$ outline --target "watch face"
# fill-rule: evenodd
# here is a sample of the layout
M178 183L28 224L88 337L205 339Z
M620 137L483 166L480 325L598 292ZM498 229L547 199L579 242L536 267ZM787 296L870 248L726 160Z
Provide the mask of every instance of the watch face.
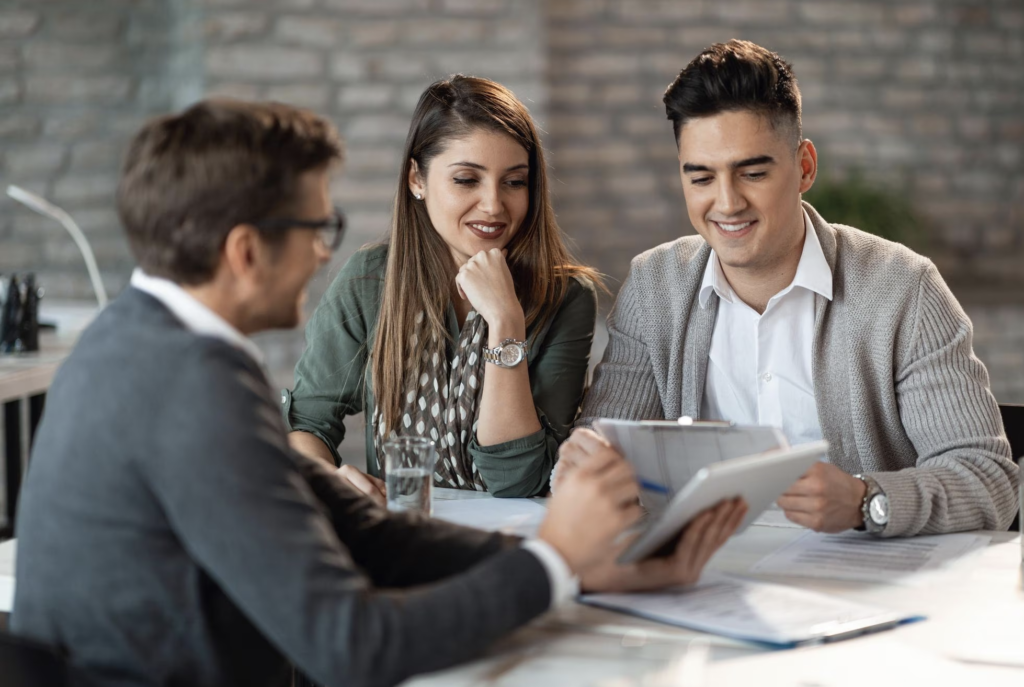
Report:
M889 517L889 506L887 497L881 493L872 498L869 507L869 513L871 518L876 524L883 525L887 524Z
M521 346L513 343L503 345L500 352L499 357L501 365L508 367L516 366L523 358L523 350Z

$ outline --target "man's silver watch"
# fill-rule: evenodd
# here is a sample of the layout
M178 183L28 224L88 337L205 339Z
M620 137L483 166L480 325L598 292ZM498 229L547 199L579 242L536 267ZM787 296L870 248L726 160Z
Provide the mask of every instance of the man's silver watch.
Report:
M518 340L509 338L502 341L497 347L490 349L485 347L483 351L484 362L493 364L499 367L508 368L514 367L527 360L528 354L527 342Z
M863 517L863 525L860 529L873 533L882 533L889 521L890 511L888 498L876 480L868 475L858 474L853 476L861 480L867 487L862 503L861 510Z

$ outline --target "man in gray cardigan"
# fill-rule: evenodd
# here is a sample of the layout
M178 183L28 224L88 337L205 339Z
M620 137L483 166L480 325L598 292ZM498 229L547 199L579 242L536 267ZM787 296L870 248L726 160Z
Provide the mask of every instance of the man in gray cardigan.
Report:
M674 419L683 416L780 426L792 443L824 438L830 443L829 463L818 464L778 501L791 521L828 533L859 528L887 537L981 529L1005 529L1015 516L1018 478L985 368L972 352L972 325L931 262L904 247L849 227L830 224L800 198L812 185L817 171L817 151L801 134L799 90L790 68L779 56L749 42L735 40L707 49L683 70L664 96L668 118L673 122L689 219L698 232L636 256L609 319L609 344L576 426L585 428L597 418ZM596 434L583 428L561 448L568 466L611 451Z
M277 104L204 102L146 125L130 145L118 194L119 211L140 267L127 290L90 325L54 381L38 434L19 509L17 579L12 630L55 647L102 685L286 685L291 663L322 684L387 685L476 656L492 641L575 595L577 576L594 589L636 589L690 582L741 521L745 508L732 502L707 512L669 559L637 566L615 567L613 542L638 515L636 482L626 462L612 458L581 475L554 498L536 539L522 540L384 511L321 464L288 448L285 425L249 333L298 324L307 282L341 240L342 218L329 204L328 170L341 154L334 127L309 113Z

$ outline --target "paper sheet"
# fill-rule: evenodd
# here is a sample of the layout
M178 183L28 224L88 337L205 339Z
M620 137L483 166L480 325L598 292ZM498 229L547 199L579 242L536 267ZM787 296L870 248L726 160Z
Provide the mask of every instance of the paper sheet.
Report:
M964 556L987 545L990 540L990 536L971 534L954 534L896 539L879 539L865 533L850 532L832 535L808 531L797 539L760 560L750 569L753 573L876 582L892 582L917 573L935 571Z
M582 597L582 602L679 626L725 636L781 646L789 646L815 640L844 626L852 626L858 623L891 624L909 617L837 598L787 586L745 580L721 575L708 577L695 587L671 592L647 594L595 594Z
M488 498L484 499L452 500L433 500L433 517L469 527L528 537L535 535L546 513L546 508L535 500L527 499L507 499Z

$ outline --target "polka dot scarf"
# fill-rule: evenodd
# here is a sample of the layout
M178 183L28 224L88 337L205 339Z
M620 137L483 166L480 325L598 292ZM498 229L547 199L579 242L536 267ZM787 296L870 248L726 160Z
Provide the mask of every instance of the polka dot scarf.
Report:
M434 485L441 487L485 491L486 487L467 449L476 429L478 407L483 380L484 366L482 352L487 336L487 323L472 310L467 316L456 345L455 355L449 367L444 350L444 342L433 334L429 345L421 345L424 315L420 313L416 320L416 328L409 341L411 351L422 351L419 355L411 356L406 371L406 394L403 414L396 429L387 436L405 435L424 436L434 441L438 456L434 473ZM380 420L379 408L375 408L372 417L379 474L384 475L384 424Z

